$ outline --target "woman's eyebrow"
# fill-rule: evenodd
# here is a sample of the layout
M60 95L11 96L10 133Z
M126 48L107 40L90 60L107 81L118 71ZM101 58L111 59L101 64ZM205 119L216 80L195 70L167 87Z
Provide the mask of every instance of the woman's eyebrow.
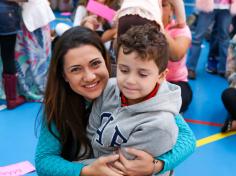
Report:
M78 64L76 65L72 65L67 67L66 69L69 69L77 67L81 67L82 66Z
M100 60L102 58L97 57L93 59L88 63L91 63L97 60Z

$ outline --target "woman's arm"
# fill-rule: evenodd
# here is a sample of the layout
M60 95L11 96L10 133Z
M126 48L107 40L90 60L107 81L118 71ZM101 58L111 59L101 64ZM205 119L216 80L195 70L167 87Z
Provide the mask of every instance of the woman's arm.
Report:
M121 172L116 170L112 170L109 166L110 163L114 162L119 159L119 155L112 155L104 157L101 157L97 159L92 163L86 166L84 164L77 162L71 162L66 160L61 157L61 145L57 138L54 137L49 131L45 124L41 127L41 131L36 150L35 159L36 171L39 176L81 176L79 175L88 176L111 176L109 175L117 176L121 176L124 174ZM54 124L52 127L54 133L58 134L58 133Z
M53 136L49 131L44 122L42 125L40 134L36 150L35 156L35 160L36 170L39 176L79 176L81 171L84 166L83 164L79 163L74 163L66 160L61 157L61 144L58 140L58 139ZM55 125L51 125L54 132L58 133L56 129Z
M164 162L164 167L161 173L163 173L167 171L172 170L182 162L194 152L196 147L196 139L193 132L192 131L181 115L177 115L175 118L177 126L178 126L179 130L177 141L173 149L165 154L161 155L162 156L155 158L158 160L160 160Z

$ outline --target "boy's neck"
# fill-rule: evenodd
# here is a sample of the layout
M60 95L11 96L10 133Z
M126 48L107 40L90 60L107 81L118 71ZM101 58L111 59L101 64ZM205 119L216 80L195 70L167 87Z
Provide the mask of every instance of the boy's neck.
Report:
M146 97L140 98L140 100L138 102L139 103L147 100L155 96L157 93L159 89L160 85L158 84L157 83L155 87ZM127 99L121 92L121 105L122 107L131 105L136 104L137 104L137 101L138 100L133 100Z

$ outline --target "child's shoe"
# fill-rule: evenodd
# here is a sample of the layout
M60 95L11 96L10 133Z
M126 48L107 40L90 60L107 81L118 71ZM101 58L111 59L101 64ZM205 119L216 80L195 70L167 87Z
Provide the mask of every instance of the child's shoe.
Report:
M213 58L209 58L206 65L206 72L210 73L211 74L217 74L217 67L218 61L217 60Z

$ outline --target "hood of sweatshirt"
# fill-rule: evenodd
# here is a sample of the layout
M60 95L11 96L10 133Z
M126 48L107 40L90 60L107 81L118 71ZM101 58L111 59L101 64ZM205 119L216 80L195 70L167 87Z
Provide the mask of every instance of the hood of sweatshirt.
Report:
M147 111L151 112L164 111L169 112L175 115L179 113L181 106L182 102L181 95L181 90L179 86L174 84L172 84L166 81L164 81L160 86L158 91L156 95L153 97L149 99L139 103L125 107L131 112L138 113L142 113ZM110 79L108 84L113 84L113 86L117 86L115 88L115 93L117 100L121 104L120 91L117 85L116 79Z

